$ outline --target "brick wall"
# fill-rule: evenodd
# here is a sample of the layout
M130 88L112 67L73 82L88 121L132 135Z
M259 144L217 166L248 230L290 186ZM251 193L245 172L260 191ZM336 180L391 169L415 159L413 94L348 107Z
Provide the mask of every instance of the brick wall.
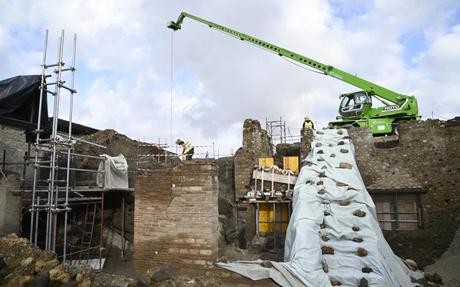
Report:
M135 272L139 274L156 265L164 263L168 264L174 269L212 265L217 256L218 228L218 194L217 171L215 161L203 160L193 160L184 162L173 168L158 168L137 176L135 184L134 246L134 253L133 257Z
M460 224L460 148L460 121L454 121L444 122L435 120L404 122L400 124L400 136L399 143L393 148L376 148L371 133L366 129L351 129L350 133L355 147L357 163L364 181L370 192L399 192L422 191L421 196L423 227L416 231L384 231L385 235L393 249L398 255L415 259L422 266L432 263L437 258L446 250Z

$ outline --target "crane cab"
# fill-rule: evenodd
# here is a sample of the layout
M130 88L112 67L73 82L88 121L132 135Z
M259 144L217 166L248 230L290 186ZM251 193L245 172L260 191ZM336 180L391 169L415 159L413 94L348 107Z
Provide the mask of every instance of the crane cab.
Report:
M339 108L339 113L342 117L347 118L351 118L360 117L366 114L367 111L371 108L372 104L372 100L370 95L363 91L351 93L345 94L340 95L341 101Z

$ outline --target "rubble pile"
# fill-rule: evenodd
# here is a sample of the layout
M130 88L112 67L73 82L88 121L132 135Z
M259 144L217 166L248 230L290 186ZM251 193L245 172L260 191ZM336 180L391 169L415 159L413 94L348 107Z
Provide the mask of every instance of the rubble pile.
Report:
M0 286L13 287L40 286L60 286L67 284L67 286L90 287L94 279L94 274L89 267L83 267L79 268L66 265L61 265L54 252L44 251L33 245L26 238L18 238L14 233L0 239Z
M106 273L101 273L97 274L88 266L83 266L77 267L61 264L54 252L48 251L44 251L33 245L25 238L21 238L13 234L0 238L0 287L55 287L59 286L74 287L187 287L196 287L200 286L209 287L221 287L225 286L220 280L211 274L195 277L177 276L171 271L167 265L164 265L150 269L137 280L124 276Z
M124 155L128 163L129 172L134 173L139 169L149 169L158 165L166 161L175 165L181 161L176 157L171 157L171 153L163 149L160 145L154 144L150 144L131 139L125 135L119 133L111 129L107 129L83 137L80 139L101 145L106 147L105 149L97 146L85 144L77 145L75 149L75 153L98 156L99 155L106 154L112 156ZM90 158L77 158L76 159L75 165L80 168L94 169L98 167L98 161ZM129 186L133 186L132 181ZM83 180L83 178L79 178L79 180Z

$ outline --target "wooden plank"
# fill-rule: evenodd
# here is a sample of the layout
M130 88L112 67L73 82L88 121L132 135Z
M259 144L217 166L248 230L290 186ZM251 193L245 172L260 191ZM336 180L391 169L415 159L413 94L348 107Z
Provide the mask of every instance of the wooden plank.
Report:
M273 178L274 182L294 185L297 179L297 176L293 175L286 175L274 173ZM258 170L254 170L253 173L252 178L255 179L261 180L263 175L263 180L266 181L272 181L272 173L270 172L263 172Z

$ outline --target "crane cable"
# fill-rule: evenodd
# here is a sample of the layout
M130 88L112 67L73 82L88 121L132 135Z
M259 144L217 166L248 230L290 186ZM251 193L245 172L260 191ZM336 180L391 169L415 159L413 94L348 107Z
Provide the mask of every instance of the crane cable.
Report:
M278 55L283 59L288 62L298 67L314 73L319 73L317 74L325 75L325 73L321 72L315 70L305 66L305 65L297 63L289 59L282 55L280 55L277 53L271 50L260 46L253 43L249 41L244 40L239 37L229 33L222 31L218 29L213 29L224 34L228 35L237 39L243 40L246 43L248 43L258 48L276 55Z
M173 88L174 84L173 80L174 72L173 67L174 69L173 62L173 52L174 52L173 47L174 41L173 32L171 29L170 54L170 146L173 147Z

